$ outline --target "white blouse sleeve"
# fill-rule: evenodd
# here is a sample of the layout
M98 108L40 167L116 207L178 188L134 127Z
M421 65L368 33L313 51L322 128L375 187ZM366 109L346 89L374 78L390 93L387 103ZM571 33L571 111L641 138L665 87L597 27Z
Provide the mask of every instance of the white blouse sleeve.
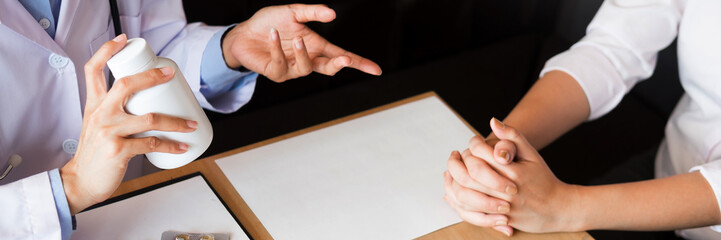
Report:
M669 45L677 35L679 22L683 11L680 3L675 0L606 0L602 5L587 29L587 35L568 50L549 59L541 73L541 77L550 71L557 70L564 71L576 79L584 91L590 104L591 111L589 119L595 119L611 111L621 100L626 93L638 82L651 76L656 63L657 53Z

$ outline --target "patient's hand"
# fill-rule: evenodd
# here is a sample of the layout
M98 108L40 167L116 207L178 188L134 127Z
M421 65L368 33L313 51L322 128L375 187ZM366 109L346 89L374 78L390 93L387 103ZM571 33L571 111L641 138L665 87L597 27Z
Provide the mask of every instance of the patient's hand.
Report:
M494 133L500 140L494 149L482 141L472 141L473 154L452 155L449 161L449 169L451 176L446 176L446 189L448 201L464 220L479 226L495 226L493 229L512 234L510 227L530 232L543 232L566 231L573 229L575 221L569 218L571 212L579 207L572 204L577 202L576 186L565 184L556 178L540 155L516 129L506 126L494 119L491 124ZM503 164L493 160L494 152L498 153L500 148L517 155L511 164ZM479 187L499 182L512 186L517 186L517 191L514 195L509 191L499 193L500 184L493 188L487 188ZM504 214L499 211L489 211L489 207L499 205L500 198L510 202L510 211ZM501 224L493 224L487 219L494 218L501 222L504 216L508 219L508 227ZM478 160L483 160L488 168L479 168L483 171L471 171L471 165L483 165ZM484 209L466 207L470 206L488 206ZM466 174L469 178L478 180L474 182L466 180ZM473 156L477 153L483 156ZM468 169L464 173L463 168Z

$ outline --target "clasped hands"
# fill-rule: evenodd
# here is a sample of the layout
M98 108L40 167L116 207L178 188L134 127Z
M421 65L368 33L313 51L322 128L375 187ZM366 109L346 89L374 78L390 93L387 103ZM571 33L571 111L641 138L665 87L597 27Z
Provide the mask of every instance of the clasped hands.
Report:
M463 220L477 226L490 227L511 237L515 228L527 232L543 232L576 231L582 228L574 217L578 195L576 186L567 184L557 179L533 146L514 128L506 125L494 118L490 124L495 136L485 139L476 135L469 141L469 148L461 153L453 151L448 161L448 171L444 173L444 187L446 194L444 198Z

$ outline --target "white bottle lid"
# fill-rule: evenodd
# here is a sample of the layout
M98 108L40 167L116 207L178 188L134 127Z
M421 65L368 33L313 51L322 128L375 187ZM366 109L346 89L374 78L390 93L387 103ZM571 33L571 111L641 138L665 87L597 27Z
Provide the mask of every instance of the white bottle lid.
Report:
M114 75L116 79L135 74L150 69L156 56L154 52L143 38L139 38L128 39L127 43L123 49L112 57L107 63L108 66Z

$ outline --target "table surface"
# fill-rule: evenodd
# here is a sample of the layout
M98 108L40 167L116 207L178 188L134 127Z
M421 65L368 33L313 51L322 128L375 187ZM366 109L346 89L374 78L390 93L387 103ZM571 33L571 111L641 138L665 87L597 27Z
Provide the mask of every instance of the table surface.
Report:
M122 183L113 195L114 197L126 194L164 182L198 172L204 175L208 182L216 191L221 198L254 239L273 239L264 227L216 164L214 160L296 136L383 110L409 102L435 95L435 93L430 92L372 109L331 121L305 129L260 142L195 161L185 166L175 169L165 170L128 181ZM419 238L424 240L445 239L526 239L543 240L547 239L572 240L587 240L593 239L587 232L565 233L534 234L518 231L510 238L490 228L477 227L467 223L461 222L433 232ZM471 129L475 131L471 126L466 123Z

